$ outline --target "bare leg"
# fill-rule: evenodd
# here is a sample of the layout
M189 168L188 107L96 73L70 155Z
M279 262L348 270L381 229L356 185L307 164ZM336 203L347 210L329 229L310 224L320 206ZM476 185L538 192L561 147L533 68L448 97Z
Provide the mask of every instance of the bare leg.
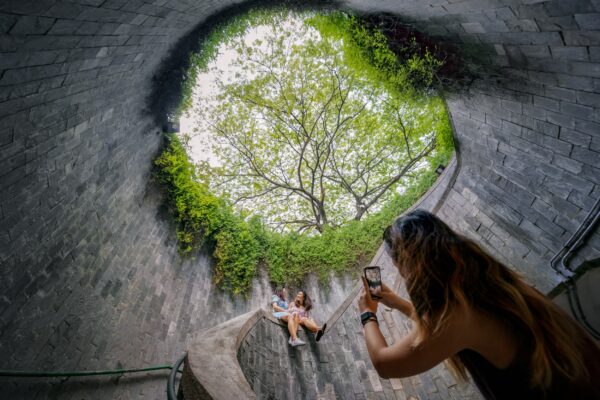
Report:
M288 330L292 338L292 340L296 340L297 338L297 334L298 324L297 319L292 317L293 318L288 318Z
M302 318L301 324L307 328L311 331L315 333L321 328L315 323L315 321L309 318L304 318L303 320Z

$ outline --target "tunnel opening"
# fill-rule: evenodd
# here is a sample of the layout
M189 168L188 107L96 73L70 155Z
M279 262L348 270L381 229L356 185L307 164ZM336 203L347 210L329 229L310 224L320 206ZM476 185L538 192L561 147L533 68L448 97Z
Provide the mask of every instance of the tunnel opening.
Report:
M167 223L156 212L161 200L148 190L149 167L163 139L157 134L178 98L168 87L179 84L188 49L199 44L195 37L224 14L233 15L255 3L211 2L179 2L63 1L29 2L8 1L0 4L0 261L4 271L0 286L0 352L6 369L88 369L171 361L191 343L192 335L261 306L270 294L269 286L254 285L249 300L232 300L212 289L208 260L200 253L195 261L181 259ZM519 3L443 2L384 2L348 0L341 3L327 2L326 8L350 7L366 14L391 14L398 20L473 55L476 65L494 72L491 78L476 79L460 94L446 96L462 166L435 207L436 214L522 274L528 282L547 294L570 272L553 270L551 261L595 207L598 196L598 137L598 5L589 1L552 1ZM81 385L74 380L37 383L2 379L3 390L12 398L79 397L84 390L103 398L130 398L133 392L149 398L161 398L164 379L104 385L100 379ZM358 363L334 373L357 376L375 396L400 388L399 382L378 384L371 368ZM400 382L410 395L428 397L427 388L443 393L444 372L432 377ZM589 237L567 269L600 255L600 236L592 225ZM578 292L586 318L593 314L594 289ZM337 305L347 295L349 284L318 301ZM351 322L341 339L347 351L354 338ZM325 397L339 389L316 381ZM323 353L319 363L336 358ZM585 275L577 285L595 281ZM322 6L323 2L312 2L309 8ZM250 341L248 355L258 343Z
M435 181L453 156L452 130L442 95L467 81L466 69L457 55L422 34L403 26L389 15L362 16L338 11L292 10L280 7L251 9L215 26L201 41L200 50L188 55L191 64L184 74L179 104L171 106L169 118L178 120L180 132L169 137L166 151L156 160L156 174L177 224L180 253L187 255L206 245L216 260L215 284L235 294L247 292L259 268L267 269L271 282L279 286L300 285L308 274L316 274L325 285L331 273L354 274L373 257L379 245L380 231L402 212L416 203Z

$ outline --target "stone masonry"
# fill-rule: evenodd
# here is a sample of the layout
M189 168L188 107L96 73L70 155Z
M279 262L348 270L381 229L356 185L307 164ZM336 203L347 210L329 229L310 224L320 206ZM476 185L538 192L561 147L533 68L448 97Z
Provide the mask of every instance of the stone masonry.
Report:
M593 1L473 1L428 2L408 1L349 2L353 6L367 12L382 11L398 14L408 24L446 42L456 44L466 58L478 63L487 78L476 81L466 93L448 95L448 107L454 123L456 139L462 155L463 167L455 186L439 213L452 227L476 240L492 253L520 272L544 293L550 291L561 279L549 266L550 260L578 227L600 195L600 43L600 5ZM600 236L596 230L585 247L571 263L575 266L582 261L600 256Z
M210 263L204 255L183 262L177 254L173 227L168 221L150 177L151 162L163 141L154 115L148 114L152 78L179 39L223 9L240 2L225 0L4 0L0 2L0 316L0 369L100 369L171 362L184 350L191 333L262 305L270 292L264 278L257 279L250 299L230 299L212 287ZM476 80L467 91L446 96L461 157L461 172L438 214L454 228L476 240L546 293L562 280L550 267L548 262L574 232L600 195L600 5L597 0L440 0L432 1L350 0L339 5L365 12L391 12L421 31L456 46L487 77ZM9 398L164 398L164 372L136 378L22 381L0 379L1 393ZM600 255L600 236L596 230L571 265ZM341 279L322 303L341 301L351 284Z
M238 352L238 361L249 383L259 399L312 399L327 400L334 399L357 400L364 399L401 400L412 399L431 400L454 399L481 399L481 395L473 384L457 381L453 373L442 363L423 373L411 377L386 379L379 377L369 358L356 298L354 298L336 321L332 321L328 331L319 342L315 342L313 334L300 330L300 337L308 343L304 346L292 348L287 342L289 334L285 326L263 318L247 333ZM399 338L409 333L412 328L412 321L398 311L380 307L378 313L381 330L388 344L392 344ZM384 251L379 251L372 264L381 266L386 273L383 279L394 283L398 274L389 257Z

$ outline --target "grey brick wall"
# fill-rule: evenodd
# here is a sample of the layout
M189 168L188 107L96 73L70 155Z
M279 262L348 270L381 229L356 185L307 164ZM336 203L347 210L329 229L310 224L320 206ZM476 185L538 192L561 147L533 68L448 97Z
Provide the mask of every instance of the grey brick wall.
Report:
M292 348L288 343L289 334L284 326L279 326L271 321L263 319L256 324L244 339L238 353L238 361L248 381L259 399L376 399L398 399L418 398L423 400L456 398L476 400L482 398L477 389L471 385L458 384L449 370L442 363L426 373L408 378L384 379L379 377L369 358L365 342L364 335L356 305L352 304L320 342L315 342L312 334L301 332L298 336L308 343L304 346ZM405 317L383 311L396 320L393 328L405 334L410 330L410 324ZM392 335L380 314L382 332L389 343L393 343Z
M454 122L456 138L462 154L463 166L459 179L439 213L451 226L476 240L502 260L524 274L529 281L543 291L550 291L560 279L549 266L549 261L578 227L600 195L600 153L596 144L600 139L600 111L598 100L600 89L598 47L600 40L598 25L600 5L587 0L530 2L512 1L472 1L450 2L389 1L367 2L350 0L345 3L366 12L383 11L397 13L409 24L446 42L455 43L469 61L478 64L486 78L478 80L466 94L448 95L448 107ZM600 255L600 236L596 230L587 244L572 261L572 265Z
M550 291L560 279L549 266L549 261L574 232L597 200L599 176L594 171L600 159L599 154L589 149L592 136L556 123L556 118L549 117L549 108L555 105L550 98L497 87L484 82L471 90L468 96L448 100L464 162L459 179L441 212L442 216L458 229L482 243L486 248L524 274L528 280L543 291ZM600 253L598 239L594 236L579 257L597 257Z
M0 322L1 368L102 368L173 360L185 347L187 333L219 322L261 303L270 290L258 279L251 300L229 299L210 286L210 266L205 256L183 263L176 254L173 230L159 209L160 200L148 182L151 161L161 143L154 117L147 114L151 77L176 41L230 1L169 0L155 1L121 1L7 0L0 2ZM456 229L473 238L545 292L560 281L547 262L576 229L600 194L598 182L600 175L600 36L597 23L600 6L591 0L524 2L512 0L469 1L351 1L343 4L360 10L393 12L422 31L457 45L469 60L496 75L479 81L466 93L447 97L464 165L439 214ZM100 385L100 379L77 382L47 381L43 383L0 381L3 392L14 398L56 397L79 398L95 390L98 398L163 398L164 375L141 379L120 378L119 384ZM600 254L600 235L596 231L574 262ZM341 298L349 283L341 281L331 296L332 305Z
M162 142L153 118L145 113L152 74L172 43L221 6L221 2L160 2L159 6L139 1L118 2L6 1L0 3L0 204L0 262L3 271L0 281L0 349L2 369L99 369L171 362L186 346L187 336L204 327L213 325L263 303L270 290L263 279L256 281L251 300L231 299L212 288L209 260L201 255L194 261L182 262L176 252L173 229L159 210L160 198L149 182L150 163ZM121 378L122 386L109 379L26 381L0 380L2 394L11 398L164 398L165 373L155 373L141 379Z

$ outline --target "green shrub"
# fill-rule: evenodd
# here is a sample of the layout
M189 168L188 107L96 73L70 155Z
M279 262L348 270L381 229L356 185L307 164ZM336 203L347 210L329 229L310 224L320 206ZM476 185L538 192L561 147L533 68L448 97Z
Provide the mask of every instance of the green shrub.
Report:
M177 224L177 234L180 252L184 257L207 242L214 250L213 255L216 261L214 279L216 284L235 293L243 292L247 290L255 273L261 252L261 244L257 238L255 224L249 224L240 216L234 213L232 207L223 200L210 193L206 184L200 181L195 167L190 161L184 144L176 135L168 136L168 144L162 153L155 161L154 176L161 186L165 196L165 201Z
M302 235L294 232L283 234L267 230L257 216L247 218L235 212L232 206L208 192L206 185L202 183L194 166L189 160L184 143L176 136L170 136L166 148L155 161L156 166L154 175L163 188L166 203L177 223L177 233L181 255L186 255L206 243L212 248L215 261L214 281L218 286L235 294L247 292L259 265L266 265L270 279L276 285L296 285L301 283L308 273L316 273L322 282L332 273L356 272L363 265L371 260L381 243L381 235L384 228L419 199L435 180L436 175L431 169L421 174L402 195L397 195L379 211L360 221L352 221L336 229L328 228L320 235Z
M388 90L405 95L419 95L424 91L435 87L437 73L444 64L444 60L438 58L426 47L422 52L414 37L401 50L402 54L396 54L389 47L387 38L384 33L368 25L357 17L343 12L317 14L306 20L308 24L316 28L322 35L343 41L343 48L347 63L359 71L376 79L387 83Z

